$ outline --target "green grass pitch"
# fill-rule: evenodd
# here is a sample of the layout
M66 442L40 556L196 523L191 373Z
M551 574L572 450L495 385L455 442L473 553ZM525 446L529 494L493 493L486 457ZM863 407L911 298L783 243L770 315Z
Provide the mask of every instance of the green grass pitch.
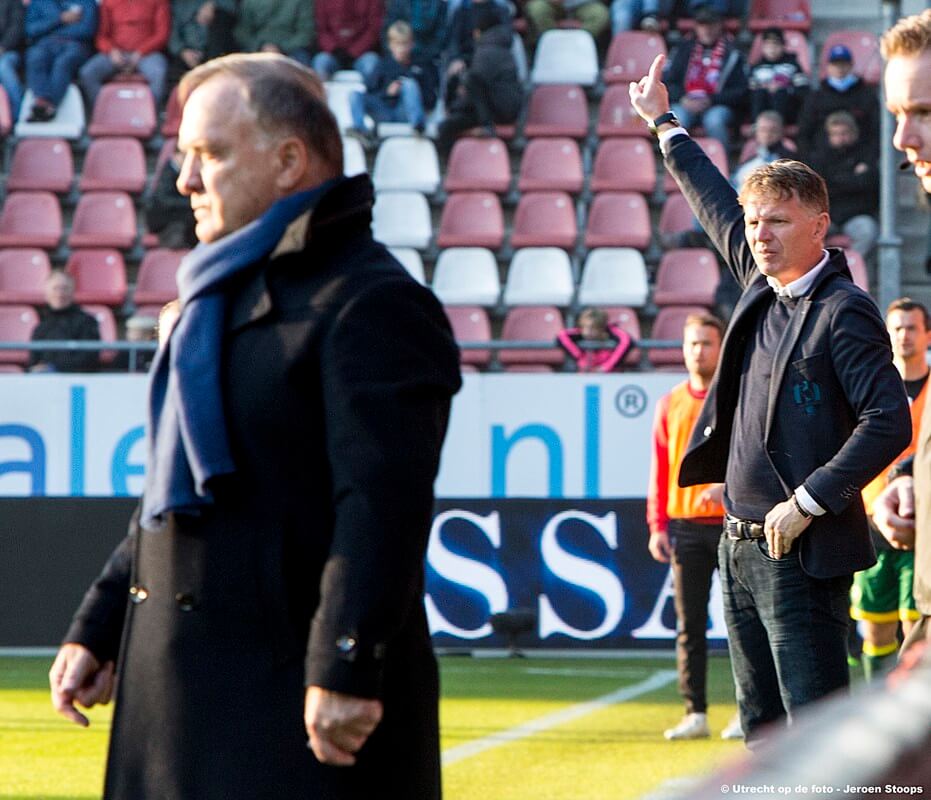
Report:
M727 658L711 657L709 665L709 695L712 739L686 742L665 742L661 731L680 720L682 708L674 680L667 680L675 662L670 658L610 658L507 659L444 656L441 660L443 693L441 708L445 800L622 800L638 798L676 777L700 775L742 752L742 743L720 741L717 734L734 713L733 688ZM109 707L90 711L91 727L83 730L56 716L49 703L46 678L49 658L0 658L0 797L4 800L82 800L100 797L110 714ZM627 689L621 702L578 707L582 704ZM508 736L507 731L543 719L531 734ZM478 740L486 745L479 753L463 749Z

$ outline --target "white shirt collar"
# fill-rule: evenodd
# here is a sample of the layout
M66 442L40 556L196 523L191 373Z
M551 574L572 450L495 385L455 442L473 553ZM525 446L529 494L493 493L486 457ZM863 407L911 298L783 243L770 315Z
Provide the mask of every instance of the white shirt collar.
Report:
M823 249L823 255L820 261L806 273L797 279L783 286L775 277L767 277L766 281L773 289L777 297L788 299L797 299L806 295L828 262L829 256L827 251Z

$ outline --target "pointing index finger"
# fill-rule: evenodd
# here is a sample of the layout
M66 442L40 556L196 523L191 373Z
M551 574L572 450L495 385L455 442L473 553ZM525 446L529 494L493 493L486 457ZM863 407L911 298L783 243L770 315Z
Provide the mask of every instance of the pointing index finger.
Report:
M665 54L658 54L655 58L650 67L648 75L651 84L660 82L662 78L662 73L666 58Z

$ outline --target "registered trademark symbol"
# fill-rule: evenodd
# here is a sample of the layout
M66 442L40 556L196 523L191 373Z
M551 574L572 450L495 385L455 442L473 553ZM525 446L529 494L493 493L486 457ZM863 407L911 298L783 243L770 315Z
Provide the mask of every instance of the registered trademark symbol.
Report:
M628 385L619 389L615 397L615 406L617 410L622 416L630 418L638 417L644 413L648 404L648 398L646 393L640 386L632 385Z

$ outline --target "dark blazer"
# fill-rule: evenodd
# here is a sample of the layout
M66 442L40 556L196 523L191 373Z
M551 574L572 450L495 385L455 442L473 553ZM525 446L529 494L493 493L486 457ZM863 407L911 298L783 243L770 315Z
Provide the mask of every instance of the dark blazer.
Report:
M891 346L881 317L871 297L853 284L842 250L831 248L829 261L810 291L800 300L776 353L770 385L758 389L767 393L766 447L787 498L801 484L828 513L816 518L800 538L801 565L810 576L825 578L859 571L876 562L859 491L909 444L911 433L909 409L901 378L892 364ZM757 319L772 298L772 290L756 266L744 234L743 213L733 189L691 137L674 136L665 162L743 291L723 340L719 365L680 468L679 481L682 486L725 481L732 426L738 399L745 341L753 335Z
M166 531L141 530L136 522L83 602L65 639L85 644L102 660L119 656L117 693L105 797L192 800L407 797L439 798L438 683L423 603L424 555L432 517L433 487L452 396L460 385L458 353L442 308L430 292L415 282L370 234L371 183L363 176L340 183L321 200L297 251L274 257L231 288L223 358L224 395L236 474L213 485L217 502L200 517L170 516ZM351 769L321 766L308 748L303 719L304 687L311 684L384 701L385 715Z

